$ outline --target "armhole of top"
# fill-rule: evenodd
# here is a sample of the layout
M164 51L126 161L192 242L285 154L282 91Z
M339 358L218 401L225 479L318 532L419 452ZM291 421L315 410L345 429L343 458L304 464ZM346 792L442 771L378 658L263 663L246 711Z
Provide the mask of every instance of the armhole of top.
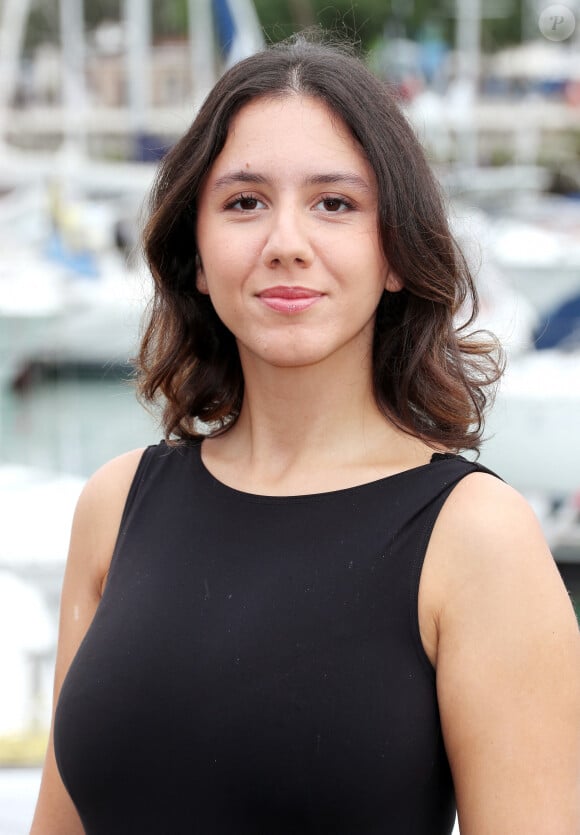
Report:
M468 469L458 475L443 491L431 507L430 512L422 526L421 532L412 563L410 575L409 595L410 609L410 623L417 652L425 668L434 681L436 675L436 670L426 652L421 637L419 614L419 590L425 559L432 534L438 518L447 500L457 485L467 476L477 472L485 473L501 479L495 472L476 462L465 462L470 465Z
M159 446L157 445L152 445L145 448L142 454L132 479L124 506L112 556L109 571L109 575L118 557L120 546L128 525L130 515L150 465Z

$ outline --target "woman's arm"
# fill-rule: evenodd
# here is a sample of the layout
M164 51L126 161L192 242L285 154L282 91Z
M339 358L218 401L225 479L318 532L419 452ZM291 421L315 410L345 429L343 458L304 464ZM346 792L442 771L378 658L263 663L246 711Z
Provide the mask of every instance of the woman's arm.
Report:
M100 600L111 559L127 495L143 450L135 450L111 461L99 470L87 483L79 499L73 522L70 545L61 598L60 621L53 699L53 717L63 680L93 617ZM74 806L60 778L54 756L52 727L43 771L40 790L30 835L81 835L84 831Z
M429 550L430 574L439 578L433 586L437 598L437 685L443 731L456 789L461 835L580 835L580 635L573 609L535 516L520 495L494 477L476 473L460 483L451 494L436 525Z

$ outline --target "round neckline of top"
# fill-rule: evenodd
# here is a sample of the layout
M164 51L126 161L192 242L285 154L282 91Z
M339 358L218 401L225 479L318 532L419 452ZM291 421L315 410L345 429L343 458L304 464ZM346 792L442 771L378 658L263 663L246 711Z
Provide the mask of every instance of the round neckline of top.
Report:
M230 494L250 501L279 503L288 502L301 502L321 500L343 496L367 489L371 489L427 469L437 461L453 459L463 459L460 455L453 453L433 453L430 459L427 463L419 465L370 481L334 490L310 493L279 495L262 494L245 491L227 484L215 476L209 469L203 460L202 453L202 441L198 441L195 445L197 463L204 477L215 487Z

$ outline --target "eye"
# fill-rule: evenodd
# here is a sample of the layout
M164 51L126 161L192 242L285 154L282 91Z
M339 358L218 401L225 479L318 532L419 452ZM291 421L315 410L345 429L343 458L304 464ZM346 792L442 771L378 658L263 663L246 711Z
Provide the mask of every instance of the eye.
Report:
M350 201L345 198L331 196L333 197L326 197L322 199L316 204L316 208L322 208L327 213L340 213L354 209L354 205Z
M264 208L265 204L256 197L250 194L240 194L228 203L226 204L225 208L241 211L253 211L257 209Z

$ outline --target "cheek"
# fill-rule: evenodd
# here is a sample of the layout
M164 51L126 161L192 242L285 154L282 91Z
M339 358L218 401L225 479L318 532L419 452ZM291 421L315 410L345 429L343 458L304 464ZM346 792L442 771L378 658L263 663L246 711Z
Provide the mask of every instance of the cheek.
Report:
M202 258L206 275L210 286L222 286L227 285L231 289L243 285L252 272L259 258L259 249L254 242L243 238L239 240L234 236L226 234L218 237L213 241L206 240Z
M388 262L384 254L381 243L374 229L370 229L361 235L357 242L353 241L350 250L350 257L361 266L365 265L366 271L369 276L375 276L378 283L382 284L383 288L388 283L387 280L390 270Z
M244 284L239 267L231 253L220 251L216 248L206 258L203 262L204 267L201 278L214 307L220 318L235 315L236 309L240 306L239 299Z

